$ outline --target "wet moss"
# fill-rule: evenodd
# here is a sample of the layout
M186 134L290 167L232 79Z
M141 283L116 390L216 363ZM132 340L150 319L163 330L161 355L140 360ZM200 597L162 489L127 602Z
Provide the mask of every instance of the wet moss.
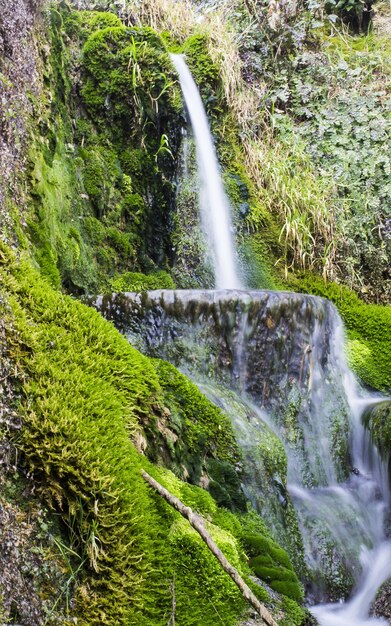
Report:
M222 98L219 92L221 85L220 71L218 65L213 62L208 51L208 40L206 36L201 34L194 34L187 39L183 45L182 52L185 54L187 63L191 71L195 81L199 87L205 105L210 118L214 118L218 110L222 104Z
M247 506L246 499L242 490L239 477L237 472L232 464L216 459L211 459L207 465L207 471L210 478L208 489L216 501L220 506L233 511L247 511Z
M235 463L240 460L240 452L233 435L229 418L207 399L203 395L193 383L171 365L163 361L155 360L155 366L164 394L164 403L167 408L164 418L159 425L148 424L148 440L155 440L155 450L150 452L154 461L159 459L159 441L163 438L169 450L169 457L165 463L179 476L187 476L190 481L198 484L203 473L211 469L207 462L208 458L218 460L226 470L226 476L220 475L217 465L212 466L212 478L219 478L219 484L222 489L231 490L235 482L232 493L239 504L242 497L240 486L233 476ZM154 428L154 435L150 431Z
M92 33L105 28L122 27L122 21L113 13L101 11L83 11L65 10L63 21L65 31L69 37L75 39L86 40Z
M111 131L115 140L123 144L123 133L140 136L146 127L145 136L149 146L154 152L158 151L160 138L159 130L169 124L170 118L174 118L178 113L173 71L163 44L159 37L152 29L119 26L101 29L90 35L83 47L83 66L86 72L86 81L82 91L84 103L94 118L95 123L104 130L108 122L111 126ZM147 124L151 124L155 132L148 130ZM167 135L171 135L169 128Z
M175 593L178 600L178 619L186 620L187 611L196 626L214 625L216 610L234 624L242 608L241 598L232 582L195 534L179 523L179 515L150 491L141 477L141 466L145 467L185 502L207 517L213 517L219 508L210 494L203 489L183 483L167 471L154 469L137 451L130 440L137 437L139 426L163 411L165 399L164 376L161 384L155 363L140 354L108 323L95 311L52 289L25 260L19 264L10 251L2 247L0 258L0 275L14 315L17 333L12 339L11 352L21 384L20 409L25 425L16 442L23 453L25 468L32 472L41 495L59 514L68 529L72 547L84 563L79 579L75 606L80 624L91 626L106 624L158 625L172 605L171 581L175 579ZM190 382L177 373L178 392L185 414L197 410L198 424L188 424L192 445L198 439L199 445L214 445L199 435L202 429L220 439L215 444L232 455L233 439L215 423L213 409ZM240 552L232 535L213 526L210 531L229 556L241 569Z
M113 292L136 292L165 289L175 289L175 285L170 275L163 270L147 275L141 273L129 272L115 276L111 282L111 288Z

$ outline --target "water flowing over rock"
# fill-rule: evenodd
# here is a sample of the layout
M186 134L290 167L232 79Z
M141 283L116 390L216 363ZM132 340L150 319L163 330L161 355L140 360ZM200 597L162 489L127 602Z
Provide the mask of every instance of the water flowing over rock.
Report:
M343 326L333 306L326 300L293 292L223 291L159 291L140 294L118 294L97 298L94 304L109 319L144 353L170 361L194 380L208 397L229 414L245 457L242 479L244 492L262 514L306 581L309 601L323 603L313 610L323 625L366 626L383 623L367 616L378 587L391 575L391 545L384 535L385 514L390 501L387 463L380 458L360 417L383 399L363 393L347 367L343 354ZM342 600L356 584L358 590L348 604L324 605ZM305 566L301 560L302 547L298 525L304 542Z

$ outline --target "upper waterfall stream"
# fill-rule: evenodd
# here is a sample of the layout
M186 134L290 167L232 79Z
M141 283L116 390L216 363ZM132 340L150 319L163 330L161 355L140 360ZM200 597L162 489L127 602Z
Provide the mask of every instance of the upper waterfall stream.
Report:
M220 289L233 289L240 288L241 284L237 266L229 201L227 197L221 180L219 167L206 114L198 89L182 55L171 54L171 59L178 73L182 90L195 138L200 187L199 199L202 223L213 261L216 287Z

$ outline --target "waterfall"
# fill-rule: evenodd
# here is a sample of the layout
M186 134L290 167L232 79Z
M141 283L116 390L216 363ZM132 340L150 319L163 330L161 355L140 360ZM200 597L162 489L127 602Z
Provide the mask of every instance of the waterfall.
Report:
M384 620L368 617L378 587L391 575L391 543L385 533L386 516L391 502L387 460L382 460L362 423L363 413L389 400L363 392L347 367L343 353L343 325L333 305L324 299L295 293L231 290L227 291L159 291L146 294L118 294L98 298L94 305L127 336L130 342L146 354L170 361L194 381L209 398L229 415L244 456L242 483L246 496L264 517L279 543L288 551L296 567L300 569L300 551L304 551L306 564L312 575L306 582L308 601L321 626L380 626ZM282 442L288 461L287 474L275 464L274 452ZM293 504L304 545L289 531L293 526ZM354 590L351 599L344 601L348 586Z
M203 229L208 240L213 261L216 287L220 289L233 289L240 288L240 282L236 262L229 202L222 184L219 167L204 107L197 87L182 55L171 54L171 59L178 73L182 90L195 138L198 168L201 186L199 197Z

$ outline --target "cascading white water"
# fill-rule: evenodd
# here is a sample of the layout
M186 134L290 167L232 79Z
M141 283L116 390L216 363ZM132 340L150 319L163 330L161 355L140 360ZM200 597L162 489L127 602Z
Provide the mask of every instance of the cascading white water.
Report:
M204 107L198 89L182 55L171 54L171 59L178 73L183 94L189 114L195 138L198 167L201 185L200 198L201 217L205 234L209 242L214 267L216 288L221 289L236 289L241 287L236 261L229 202L223 187L218 163Z
M356 511L358 528L361 534L361 550L360 559L362 571L352 598L346 603L323 604L312 608L312 612L322 626L373 626L388 625L385 620L369 617L370 608L378 589L391 575L391 540L385 537L385 515L389 509L390 501L390 484L387 464L382 460L362 422L363 413L369 408L384 403L386 399L375 395L363 397L353 376L346 368L344 384L351 411L351 440L350 444L352 460L356 474L346 485L336 487L338 491L332 505L337 508L341 500L353 505ZM330 508L326 514L330 516Z

